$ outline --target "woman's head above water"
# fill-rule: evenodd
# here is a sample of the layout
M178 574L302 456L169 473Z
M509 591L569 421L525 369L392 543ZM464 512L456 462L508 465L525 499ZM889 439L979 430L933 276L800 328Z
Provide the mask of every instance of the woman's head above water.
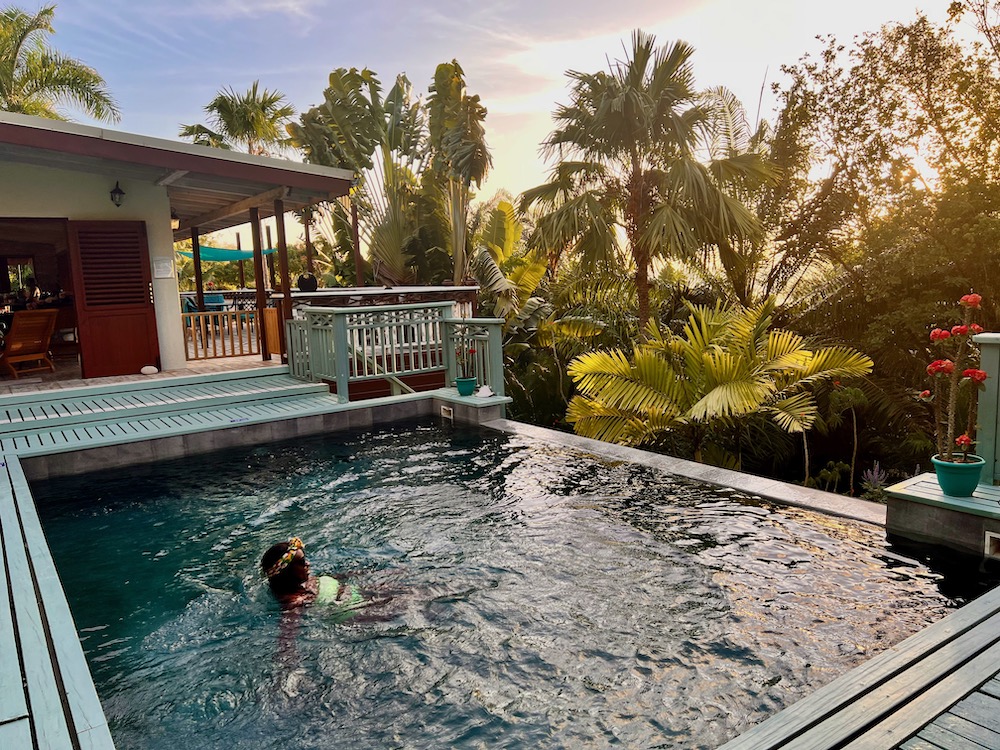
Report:
M261 569L269 584L271 591L285 611L317 603L338 607L342 611L353 611L372 602L356 584L339 580L347 576L331 575L312 576L309 563L306 558L302 541L297 537L292 537L288 541L275 544L266 551L261 559ZM380 601L388 601L389 597L383 597Z
M264 553L261 560L261 570L266 577L274 594L279 597L300 592L310 578L310 568L304 552L304 545L298 537L292 537L288 541L275 544Z

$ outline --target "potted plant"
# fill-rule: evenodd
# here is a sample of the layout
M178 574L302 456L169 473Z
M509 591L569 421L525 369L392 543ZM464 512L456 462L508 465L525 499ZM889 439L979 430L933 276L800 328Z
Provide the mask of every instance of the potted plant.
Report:
M962 297L959 302L962 308L962 323L948 329L935 327L930 333L930 340L945 355L927 365L927 373L932 377L933 389L921 392L920 399L933 402L937 452L932 458L939 484L946 495L970 498L979 482L980 474L985 462L983 458L970 452L975 443L977 408L979 391L983 389L987 374L979 368L979 352L972 339L973 334L982 332L982 327L972 321L975 312L981 308L982 297L974 292Z
M460 396L471 396L477 387L476 364L476 350L473 339L460 338L456 347L456 360L458 368L458 375L455 382Z

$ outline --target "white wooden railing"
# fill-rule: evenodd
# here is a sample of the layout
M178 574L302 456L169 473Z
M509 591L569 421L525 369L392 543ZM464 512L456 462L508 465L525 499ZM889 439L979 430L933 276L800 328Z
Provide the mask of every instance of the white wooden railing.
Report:
M336 382L338 399L347 403L349 383L374 379L387 379L395 394L409 389L402 381L403 376L433 372L444 372L446 383L451 384L458 375L456 350L473 348L472 367L480 385L488 385L495 394L504 396L501 320L452 317L453 302L442 302L388 306L344 307L308 307L297 309L295 318L285 322L290 374L303 380Z
M261 318L257 310L237 310L210 312L182 313L181 317L185 340L187 360L199 360L260 354L259 335L259 322Z

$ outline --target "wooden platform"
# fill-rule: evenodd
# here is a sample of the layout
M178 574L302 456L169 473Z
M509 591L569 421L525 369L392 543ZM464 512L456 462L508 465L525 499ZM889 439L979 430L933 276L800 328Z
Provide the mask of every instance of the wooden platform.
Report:
M911 500L920 504L957 510L982 517L1000 519L1000 487L980 483L970 498L961 498L944 495L933 473L923 473L891 486L885 491L892 497Z
M1000 669L1000 587L992 591L843 676L724 745L722 750L967 750L1000 749L1000 703L997 674ZM971 735L986 741L972 740Z
M0 463L0 535L3 545L0 605L0 748L36 748L40 750L113 750L114 745L98 698L68 605L51 558L25 477L15 456Z
M0 396L0 452L25 458L97 449L255 425L286 425L283 433L276 429L270 439L296 436L295 419L347 413L359 419L377 409L397 407L398 418L406 418L406 408L423 401L429 410L433 401L455 403L465 417L481 411L483 416L465 420L475 423L498 417L509 397L463 398L452 388L342 404L323 383L306 383L290 377L286 366L250 370L108 384L95 386ZM313 425L313 432L322 431L322 426ZM494 416L487 412L491 408L499 410Z
M973 558L1000 562L1000 487L979 484L972 497L964 498L954 497L943 494L933 473L924 473L887 488L886 530L890 538L940 546Z
M24 457L82 450L256 423L267 422L344 409L323 384L304 383L289 376L284 366L257 370L124 383L0 397L0 452Z
M110 387L91 387L0 398L0 436L19 434L41 427L48 429L96 422L109 419L126 420L132 415L146 416L177 411L195 411L251 401L278 399L287 400L302 396L329 394L329 389L321 384L302 383L277 369L255 371L252 375L229 373L211 376L189 376L160 381L123 383Z

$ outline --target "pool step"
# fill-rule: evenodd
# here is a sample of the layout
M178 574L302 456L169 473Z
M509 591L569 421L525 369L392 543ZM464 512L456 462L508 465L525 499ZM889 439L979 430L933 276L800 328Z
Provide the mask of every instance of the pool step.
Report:
M0 398L0 452L27 456L72 451L224 428L338 411L345 409L323 384L304 383L289 376L286 367L231 373L178 377L54 391L45 391Z
M328 395L299 395L291 398L257 399L243 403L220 407L159 413L142 416L132 414L121 418L108 417L102 420L50 429L42 428L23 431L17 434L0 438L0 452L25 457L47 455L178 436L201 432L350 410L350 405L340 404L335 397Z
M177 384L164 380L140 389L114 390L104 387L92 392L56 392L49 396L20 403L10 403L5 399L0 402L0 436L40 429L51 429L59 427L181 411L193 412L253 400L281 399L330 393L322 384L304 383L284 374L270 374L240 379L230 379Z

